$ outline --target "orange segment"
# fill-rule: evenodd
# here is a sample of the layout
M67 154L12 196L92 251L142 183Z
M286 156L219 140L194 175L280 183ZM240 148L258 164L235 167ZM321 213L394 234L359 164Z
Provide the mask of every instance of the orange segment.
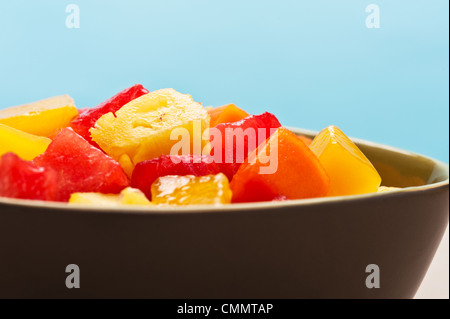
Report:
M340 129L335 126L329 126L319 133L310 146L311 150L315 153L330 178L330 190L327 196L337 196L361 194L373 192L377 192L378 188L381 183L381 177L371 163L359 149Z
M184 176L179 176L171 175L158 178L151 186L152 202L156 204L181 205L204 204L227 204L231 202L231 198L232 196L227 177L221 173L220 174L203 176L198 177L190 175Z
M211 118L210 122L210 126L213 127L221 123L231 123L239 121L248 116L249 114L235 105L233 104L228 104L219 107L207 110Z

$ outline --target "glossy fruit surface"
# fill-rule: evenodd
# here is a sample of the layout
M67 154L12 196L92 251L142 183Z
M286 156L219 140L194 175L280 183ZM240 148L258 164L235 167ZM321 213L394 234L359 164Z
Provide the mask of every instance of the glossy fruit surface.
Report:
M313 140L310 138L306 136L302 135L297 135L305 144L309 146L311 144Z
M0 124L0 156L9 152L15 153L20 157L25 160L31 160L40 154L44 153L51 141L50 139L43 137L30 134L10 127L2 124Z
M131 186L141 190L149 198L151 198L151 186L155 180L159 177L170 175L192 175L196 176L213 175L218 174L220 171L216 163L213 162L211 156L189 155L173 156L163 155L158 158L142 162L136 165L131 181Z
M95 127L90 130L93 140L110 156L119 161L123 154L127 154L134 165L145 160L156 158L162 155L177 154L202 154L203 149L209 144L209 136L204 136L203 132L209 128L209 115L202 105L193 101L190 95L179 93L172 89L163 89L146 94L128 103L114 114L111 112L104 115L96 122Z
M335 196L352 195L376 192L381 183L381 177L371 163L353 142L336 126L329 126L320 132L313 141L310 146L311 150L315 153L330 178L330 188L328 196Z
M214 127L219 124L224 123L232 123L243 119L249 116L247 112L239 108L233 104L229 104L221 106L208 110L211 119L210 122L210 127Z
M49 146L46 152L33 160L34 164L47 168L54 169L58 174L59 180L57 201L68 201L72 193L81 192L97 192L107 194L117 194L129 185L129 180L118 163L98 149L90 144L70 128L66 128L57 136Z
M154 204L175 205L183 205L226 204L230 203L232 196L227 177L221 173L216 175L199 176L199 177L190 175L186 176L179 176L171 175L158 178L152 185L152 201Z
M38 101L24 105L12 107L0 111L0 124L4 124L22 131L35 135L47 137L51 135L57 130L68 126L71 120L78 115L78 111L75 106L73 99L67 95L57 96Z
M144 193L137 189L132 188L130 187L126 187L120 194L118 199L120 204L125 205L151 205L154 204L150 202L146 197Z
M386 192L393 191L401 189L397 187L392 187L380 186L377 191L378 192Z
M259 146L248 158L244 164L242 164L232 181L230 186L233 193L233 202L248 202L269 201L280 198L297 199L310 198L324 196L328 193L329 187L329 178L324 169L316 157L304 142L286 128L279 128L267 141Z
M39 167L31 162L23 160L13 153L7 153L0 158L0 196L21 199L52 201L56 199L58 188L58 177L57 172L50 168Z
M219 124L215 127L210 129L211 150L211 154L220 167L222 172L231 180L241 165L247 157L258 145L266 140L275 130L281 126L277 118L271 113L266 112L259 115L251 115L239 121L232 123L223 123Z
M88 108L81 110L79 116L74 119L71 123L73 130L93 145L99 147L96 143L92 141L91 135L89 131L100 117L110 112L114 114L123 106L133 100L150 92L140 84L138 84L123 90L114 96L110 98L93 108Z
M72 193L68 203L75 204L91 204L99 206L109 206L132 205L153 205L145 196L141 191L128 187L127 187L118 194L86 193Z

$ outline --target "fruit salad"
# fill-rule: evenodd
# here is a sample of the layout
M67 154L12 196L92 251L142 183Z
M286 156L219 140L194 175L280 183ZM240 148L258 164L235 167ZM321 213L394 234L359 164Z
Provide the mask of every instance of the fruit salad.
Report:
M357 146L335 125L324 129L313 139L295 134L281 124L273 113L250 114L233 103L217 107L205 107L190 96L171 89L150 91L138 84L120 92L95 107L78 109L73 99L66 95L54 97L21 106L0 110L0 196L28 200L50 201L111 207L124 205L147 206L219 205L351 195L390 191L394 189L381 186L381 178L375 168Z

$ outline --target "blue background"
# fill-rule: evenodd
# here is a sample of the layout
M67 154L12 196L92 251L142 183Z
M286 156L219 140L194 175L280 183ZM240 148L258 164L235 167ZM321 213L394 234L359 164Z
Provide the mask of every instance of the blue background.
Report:
M284 125L318 130L330 124L338 125L349 135L412 150L449 162L448 29L448 0L349 1L321 0L236 1L176 0L152 1L49 0L31 1L0 1L0 109L68 92L75 100L78 107L94 106L124 88L140 82L150 90L168 87L192 94L195 100L216 106L232 102L252 113L261 113L266 110L275 113ZM365 24L367 14L364 10L370 2L379 5L381 12L381 29L368 29ZM65 7L73 2L80 7L81 29L68 29L65 24L66 16Z

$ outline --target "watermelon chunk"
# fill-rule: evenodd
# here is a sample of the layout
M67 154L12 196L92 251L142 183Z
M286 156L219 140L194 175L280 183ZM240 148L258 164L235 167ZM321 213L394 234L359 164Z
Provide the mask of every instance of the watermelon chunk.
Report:
M191 175L198 176L215 175L221 172L216 163L214 163L211 157L206 155L163 155L157 158L141 162L137 164L133 172L131 183L132 187L140 189L150 200L151 198L151 186L157 178L169 175Z
M107 194L117 194L123 189L129 186L129 180L118 163L100 150L89 144L86 140L76 133L70 128L66 128L52 141L45 153L39 156L33 160L34 164L47 168L53 169L57 172L59 180L57 201L68 201L72 193L79 192L97 192Z
M231 123L222 123L213 128L210 128L211 143L212 149L211 155L218 164L221 170L228 178L230 182L241 165L251 152L255 150L257 146L264 142L278 128L282 126L277 118L271 113L266 112L259 115L251 115L239 121ZM251 133L254 137L250 139Z
M51 201L56 199L58 190L57 186L58 182L58 175L53 169L49 168L40 167L28 161L22 159L13 153L5 153L0 159L0 196L12 198L35 200L40 200Z
M129 88L125 89L114 96L93 108L88 108L80 110L80 115L71 122L71 126L74 130L74 131L80 135L90 143L98 148L100 147L92 140L89 129L93 127L99 118L105 114L111 112L115 114L121 107L133 100L150 92L140 84L137 84Z

